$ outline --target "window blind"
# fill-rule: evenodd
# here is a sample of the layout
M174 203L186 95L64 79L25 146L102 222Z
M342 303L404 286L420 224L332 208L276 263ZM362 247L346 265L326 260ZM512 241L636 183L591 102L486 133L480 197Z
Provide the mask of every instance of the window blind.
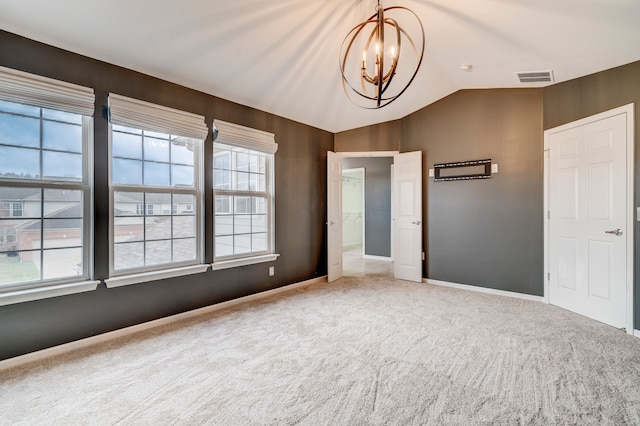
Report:
M151 131L168 133L173 135L205 140L209 131L203 116L174 109L110 93L109 98L110 122L114 124Z
M0 100L36 106L88 116L94 116L94 108L95 98L93 89L24 72L0 66Z
M218 120L214 120L213 125L214 137L216 142L273 154L277 151L278 145L275 141L274 134L243 126Z

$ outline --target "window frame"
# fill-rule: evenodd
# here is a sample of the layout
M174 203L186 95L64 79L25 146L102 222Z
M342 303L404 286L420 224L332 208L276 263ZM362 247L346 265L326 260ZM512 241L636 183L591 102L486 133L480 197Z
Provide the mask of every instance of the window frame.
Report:
M56 177L43 177L31 179L8 177L0 177L0 186L8 187L40 190L40 212L39 216L27 219L41 220L39 241L43 242L45 238L43 221L46 217L44 210L44 194L46 190L62 190L79 191L82 195L81 207L82 215L82 223L79 247L82 251L81 261L82 267L80 274L48 279L42 278L42 270L39 271L41 279L18 283L0 284L0 305L8 304L54 296L93 290L97 287L98 281L92 281L93 277L93 194L94 190L93 179L94 159L93 152L93 117L68 110L63 106L57 106L51 103L44 106L35 102L19 102L12 98L9 102L40 108L39 123L40 130L39 135L40 141L38 149L41 157L43 152L42 135L43 121L57 121L43 117L42 109L73 113L82 117L80 122L82 137L82 178L78 180L63 179ZM24 203L20 201L8 201L10 214L9 218L24 218ZM47 249L42 243L37 250L42 264L44 253ZM16 216L15 204L20 204L21 216ZM10 242L8 237L5 242ZM40 164L41 170L44 165Z
M208 133L204 117L158 105L110 93L109 98L110 106L109 135L109 193L110 201L109 224L109 278L105 280L108 288L159 279L204 272L210 266L204 263L204 240L203 236L204 224L203 198L204 194L203 162L204 142ZM114 253L115 249L115 203L114 196L116 192L129 192L145 194L142 203L144 214L135 216L143 219L143 228L150 208L155 210L154 204L147 202L146 194L171 194L171 204L175 195L192 195L195 208L190 212L195 219L195 256L193 260L180 261L127 268L116 269ZM176 137L187 137L195 140L193 163L193 186L186 187L182 185L166 186L138 184L113 183L113 125L123 126L143 131L141 136L146 132L164 133ZM158 204L159 211L154 212L153 216L179 217L179 215L167 214L163 214L163 204ZM173 244L177 238L172 234L165 239ZM114 105L119 110L118 117L114 121L113 112ZM144 238L140 241L145 243L150 241ZM138 161L145 162L144 157ZM175 163L168 161L169 166ZM136 205L136 213L140 206ZM179 134L175 129L182 130Z
M212 158L212 185L213 233L212 237L214 254L212 269L216 270L276 260L280 254L276 254L275 227L275 156L277 145L273 134L255 129L226 122L216 119L213 124L214 136ZM216 252L216 201L216 196L243 197L254 197L258 196L265 199L266 213L266 249L261 251L218 256ZM230 189L234 179L230 178L229 189L215 189L215 163L216 147L221 144L233 148L250 150L265 156L265 191L239 190ZM228 209L234 217L233 198L227 198ZM238 170L233 168L233 154L231 153L229 160L230 174Z

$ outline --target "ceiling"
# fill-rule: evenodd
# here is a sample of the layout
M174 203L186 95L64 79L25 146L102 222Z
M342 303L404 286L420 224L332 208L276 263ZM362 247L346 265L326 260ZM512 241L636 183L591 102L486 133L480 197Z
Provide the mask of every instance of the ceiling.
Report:
M382 6L405 6L416 12L425 27L426 43L424 61L416 78L407 91L391 105L378 110L366 110L353 105L343 93L338 62L341 43L350 28L374 14L375 0L328 0L312 2L307 0L182 0L178 1L136 0L89 1L85 0L0 0L0 28L33 39L160 78L326 130L336 132L401 118L460 89L485 88L533 87L550 83L519 83L516 71L552 70L557 83L613 67L640 60L640 0L382 0ZM460 71L459 64L473 64L470 72Z

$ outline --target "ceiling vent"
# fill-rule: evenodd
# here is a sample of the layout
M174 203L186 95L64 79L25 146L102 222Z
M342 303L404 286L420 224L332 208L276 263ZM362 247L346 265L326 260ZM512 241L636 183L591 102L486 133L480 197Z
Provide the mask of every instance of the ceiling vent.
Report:
M520 82L523 83L529 83L550 82L554 82L553 76L553 72L549 70L550 71L536 71L516 72Z

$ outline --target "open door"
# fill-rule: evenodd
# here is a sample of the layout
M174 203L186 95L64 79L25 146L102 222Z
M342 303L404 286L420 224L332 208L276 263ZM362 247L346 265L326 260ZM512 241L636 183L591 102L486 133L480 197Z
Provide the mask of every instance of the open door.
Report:
M403 153L394 155L393 209L395 216L392 224L394 236L394 278L417 282L422 282L422 152L415 152Z
M328 190L327 209L327 222L328 248L327 252L328 270L328 281L331 282L341 278L343 273L342 254L342 161L340 156L330 150L327 154L327 186Z

